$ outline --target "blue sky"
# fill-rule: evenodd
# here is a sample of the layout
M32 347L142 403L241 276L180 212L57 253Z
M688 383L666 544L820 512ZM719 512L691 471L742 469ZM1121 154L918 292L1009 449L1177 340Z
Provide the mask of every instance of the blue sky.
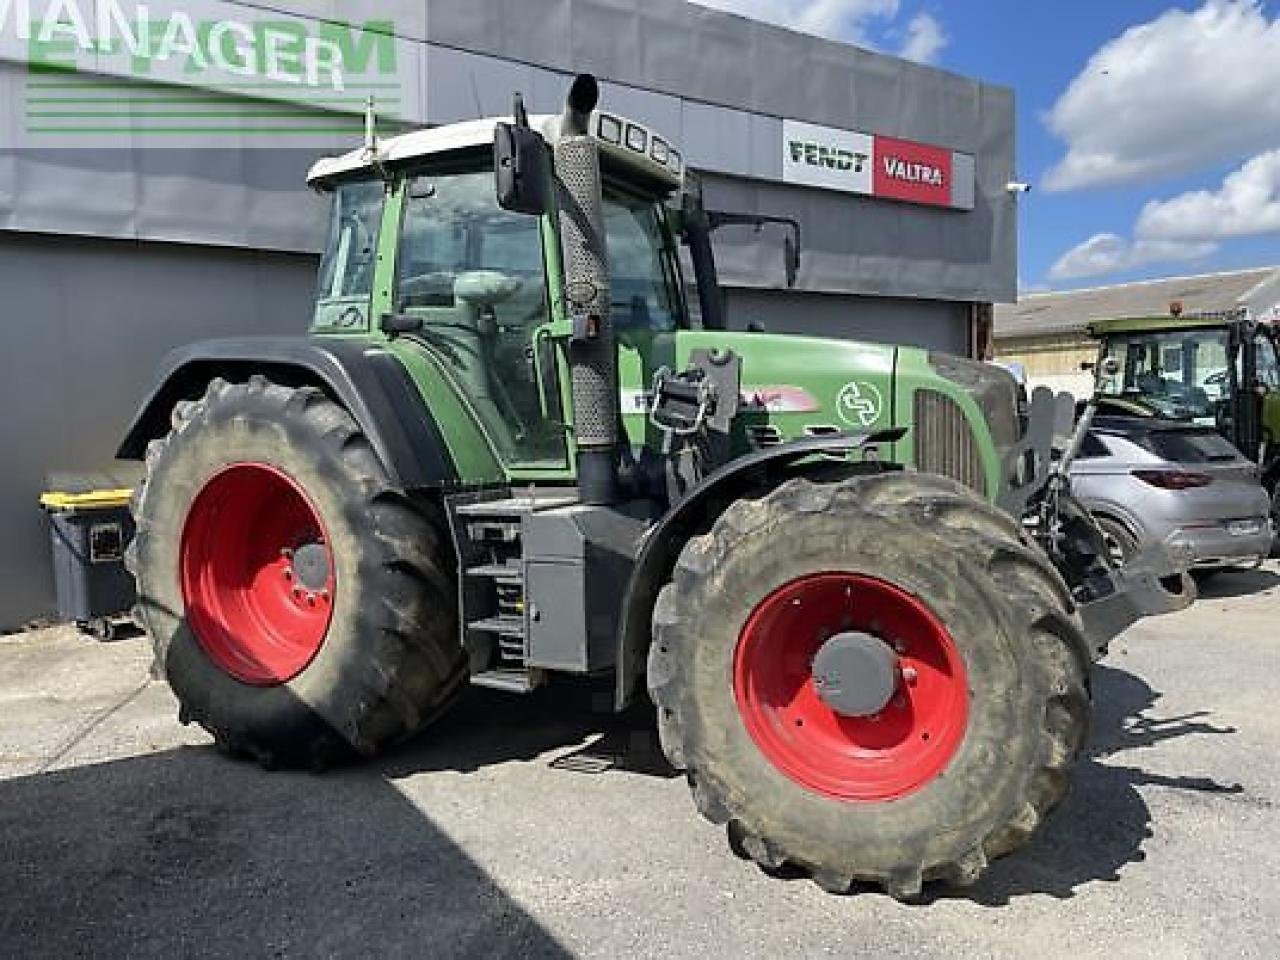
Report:
M707 4L902 55L1015 89L1017 105L1019 176L1035 187L1020 199L1020 282L1024 289L1062 289L1135 279L1280 263L1280 0L1080 0L1049 2L1006 0L700 0Z

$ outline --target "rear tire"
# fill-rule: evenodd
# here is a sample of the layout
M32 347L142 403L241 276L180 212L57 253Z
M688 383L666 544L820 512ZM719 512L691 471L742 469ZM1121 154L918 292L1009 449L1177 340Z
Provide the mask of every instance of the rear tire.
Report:
M655 607L647 677L664 749L673 765L687 773L696 804L705 817L727 826L731 846L770 872L804 871L826 890L846 893L855 881L874 881L900 900L914 898L928 879L971 884L992 860L1026 843L1068 787L1068 767L1086 740L1089 711L1087 646L1069 592L1043 553L1029 542L1013 520L949 479L893 472L822 484L796 479L756 500L739 500L726 509L707 534L689 540ZM822 636L863 630L898 648L895 695L873 716L839 716L824 705L808 672ZM761 647L755 636L772 615L780 645L773 659L743 652ZM742 663L747 656L765 680L744 696Z
M255 375L246 385L214 380L201 400L177 404L170 435L148 446L146 476L133 501L137 532L127 558L139 586L136 617L152 639L157 667L179 700L181 720L201 724L228 754L251 756L266 766L323 767L357 755L367 756L414 733L451 703L467 674L457 632L455 574L440 512L397 491L353 418L314 387L286 388Z

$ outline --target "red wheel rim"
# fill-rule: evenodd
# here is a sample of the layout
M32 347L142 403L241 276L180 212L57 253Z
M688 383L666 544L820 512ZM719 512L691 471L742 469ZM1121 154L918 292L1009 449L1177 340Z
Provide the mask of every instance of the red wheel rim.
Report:
M225 468L208 481L193 502L184 525L180 549L180 577L187 620L202 648L222 670L244 683L263 686L280 684L294 678L312 661L322 645L329 625L335 588L334 564L328 538L316 509L295 481L276 468L262 463L238 463Z
M871 577L850 573L821 573L794 579L771 593L755 608L739 636L733 664L735 700L747 730L762 753L783 774L813 792L846 801L884 801L911 795L938 776L954 755L965 733L968 713L967 676L961 656L950 634L924 603L893 584ZM844 630L871 633L897 650L896 686L890 702L872 716L842 716L820 698L811 673L813 659L827 637Z

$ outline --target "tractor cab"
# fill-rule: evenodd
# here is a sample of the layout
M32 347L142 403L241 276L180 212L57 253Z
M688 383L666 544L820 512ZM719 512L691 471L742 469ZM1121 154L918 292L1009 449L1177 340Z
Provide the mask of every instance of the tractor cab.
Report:
M569 466L567 376L554 345L567 329L556 199L547 195L541 211L532 215L503 208L495 191L494 138L504 120L490 119L409 134L314 165L308 182L334 196L312 327L315 333L389 333L420 351L454 383L505 466L551 471ZM679 265L665 202L682 183L683 159L679 150L647 127L609 113L592 112L587 133L599 147L603 223L611 270L610 310L613 329L624 350L689 325ZM533 117L529 128L549 149L559 140L560 117Z
M1100 378L1105 407L1129 415L1154 415L1214 426L1248 457L1265 465L1275 459L1280 438L1280 334L1272 324L1254 322L1243 312L1114 319L1091 324L1089 333L1100 341L1099 360L1115 359L1115 374Z

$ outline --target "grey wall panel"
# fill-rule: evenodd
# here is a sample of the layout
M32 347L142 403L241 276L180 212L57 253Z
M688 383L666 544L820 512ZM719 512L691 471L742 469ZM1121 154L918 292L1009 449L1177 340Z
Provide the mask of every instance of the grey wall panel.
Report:
M729 289L726 296L728 322L732 329L746 329L751 322L761 323L769 332L801 334L834 338L905 344L962 355L968 351L968 305L944 301L867 298L852 299L836 296L785 291Z
M798 286L806 290L962 300L1000 299L982 295L992 288L992 266L1006 254L1001 238L993 234L993 212L981 196L974 211L937 210L904 203L891 203L858 196L736 178L707 175L704 190L708 207L796 216L803 228L803 252ZM760 237L746 229L724 228L716 235L716 250L722 281L735 286L778 287L784 283L781 262L781 233L770 228ZM975 236L975 222L987 224L983 246L983 230ZM1008 208L1015 201L1003 194L999 202Z
M46 526L36 503L47 472L88 470L108 462L162 354L171 348L197 339L232 334L304 332L314 285L315 258L307 256L0 232L0 291L4 292L0 329L0 446L6 452L0 478L0 630L51 612L53 603Z
M745 112L686 100L682 105L681 144L687 159L703 169L712 169L745 177L753 175L751 115Z
M535 68L523 64L441 47L428 47L426 57L425 101L427 113L433 124L443 124L495 115L507 115L511 112L513 92L520 91L526 94L533 88Z
M644 119L658 133L673 139L680 138L682 123L682 103L678 98L634 87L605 82L601 86L601 103L609 104L611 108L625 116Z

